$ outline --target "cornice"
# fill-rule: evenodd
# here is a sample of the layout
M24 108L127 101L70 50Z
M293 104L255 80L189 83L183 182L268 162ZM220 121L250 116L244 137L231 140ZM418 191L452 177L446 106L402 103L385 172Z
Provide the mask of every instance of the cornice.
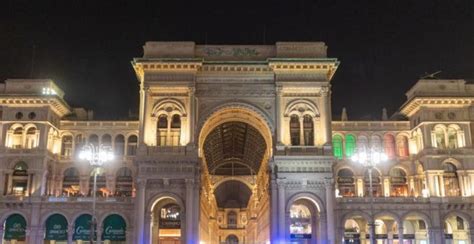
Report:
M474 97L417 97L408 101L403 105L400 112L404 115L409 117L415 113L419 110L421 106L436 107L436 108L445 107L455 108L464 107L472 105L474 101Z
M62 99L56 96L45 96L25 95L19 94L17 95L4 95L0 96L0 105L5 106L28 107L33 107L50 106L52 110L56 113L61 117L65 116L71 112L71 109L67 103Z

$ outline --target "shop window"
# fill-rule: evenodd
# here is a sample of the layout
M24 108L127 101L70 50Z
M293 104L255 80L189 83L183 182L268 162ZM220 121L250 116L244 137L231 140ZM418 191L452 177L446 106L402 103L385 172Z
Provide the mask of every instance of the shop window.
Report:
M337 184L339 192L339 195L343 197L354 197L355 195L355 181L353 172L349 169L340 169L337 175Z

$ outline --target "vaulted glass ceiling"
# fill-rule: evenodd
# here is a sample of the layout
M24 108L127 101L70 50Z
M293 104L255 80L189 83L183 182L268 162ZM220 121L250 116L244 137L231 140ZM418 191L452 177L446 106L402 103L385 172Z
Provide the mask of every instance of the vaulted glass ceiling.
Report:
M257 129L247 123L239 122L228 122L220 125L213 129L206 138L204 144L204 153L208 169L210 174L219 175L252 175L258 173L266 148L266 144L264 139Z

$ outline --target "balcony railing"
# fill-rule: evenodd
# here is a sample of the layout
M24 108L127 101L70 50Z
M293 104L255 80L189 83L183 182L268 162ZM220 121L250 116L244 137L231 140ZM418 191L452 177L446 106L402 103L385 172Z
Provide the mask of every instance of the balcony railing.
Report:
M90 197L78 197L56 196L22 196L8 195L0 197L0 202L11 203L20 203L43 202L92 202L94 198ZM97 197L97 202L116 203L132 203L135 199L132 197Z
M374 203L470 203L474 202L474 196L470 196L468 197L426 197L428 198L422 197L374 197ZM371 201L370 197L340 197L335 200L340 203L370 203Z

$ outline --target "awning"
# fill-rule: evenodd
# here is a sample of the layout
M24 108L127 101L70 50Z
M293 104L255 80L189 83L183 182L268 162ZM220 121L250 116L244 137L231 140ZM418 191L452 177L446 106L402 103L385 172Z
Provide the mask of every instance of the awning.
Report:
M113 214L106 217L103 222L102 240L119 241L126 241L126 225L125 221L121 216L116 214Z
M26 221L22 215L18 214L13 214L8 217L5 223L5 227L4 240L25 240L26 234Z
M74 229L73 240L90 240L91 228L91 224L92 216L89 214L84 214L80 216L75 220L75 225ZM96 231L94 231L94 235L96 238Z
M67 234L68 224L67 220L63 215L59 214L52 214L46 221L46 227L45 240L54 240L58 241L67 240Z

